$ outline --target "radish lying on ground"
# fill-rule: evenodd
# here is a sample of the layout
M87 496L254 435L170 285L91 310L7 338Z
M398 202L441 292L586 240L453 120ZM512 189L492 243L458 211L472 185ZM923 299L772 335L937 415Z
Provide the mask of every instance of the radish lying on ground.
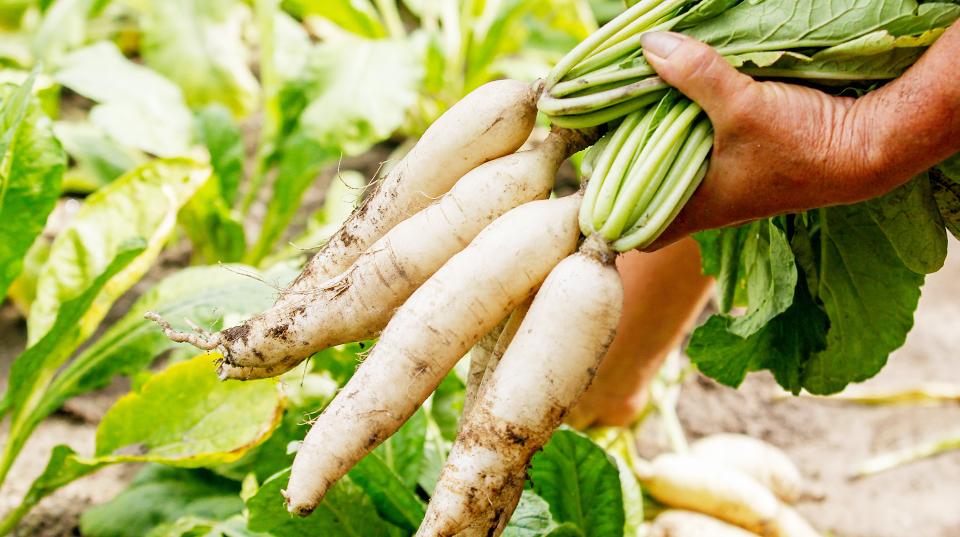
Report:
M658 515L652 524L648 537L752 537L756 535L738 527L730 525L711 517L690 511L678 510L668 510Z
M778 448L760 440L748 436L735 434L716 434L701 439L690 445L690 454L698 458L735 468L750 476L776 494L779 498L788 503L794 503L799 500L804 491L804 482L799 470L790 458Z
M699 512L767 537L813 537L819 535L803 518L789 507L781 503L771 491L749 476L734 468L692 455L664 454L653 459L648 475L642 476L640 480L645 492L661 503L670 507Z
M284 297L305 293L309 295L320 284L342 273L365 251L389 230L427 205L451 188L459 178L484 162L513 153L527 140L534 126L537 111L535 105L536 93L529 84L513 80L500 80L487 83L464 97L431 125L411 151L398 163L340 229L310 261L303 271L284 293Z
M428 278L451 257L462 249L488 224L511 209L529 201L546 197L552 188L557 169L566 158L594 141L595 135L560 129L549 135L539 147L493 160L470 171L438 200L392 229L366 252L345 272L309 293L290 295L267 311L209 338L208 343L216 343L224 359L219 371L222 378L245 380L275 376L289 370L319 350L335 345L374 337L382 330L395 310ZM184 337L189 340L196 338L191 334Z
M773 493L746 475L735 470L688 455L664 454L652 460L651 475L641 479L643 489L658 501L668 506L700 512L739 526L761 535L772 535L773 523L780 509L780 504Z
M614 335L619 320L622 291L619 275L613 265L613 253L601 242L588 241L579 251L556 266L543 284L491 378L482 385L478 401L466 418L442 473L418 536L451 536L485 519L492 530L501 522L502 511L488 509L501 498L522 487L526 468L533 454L545 444L568 410L589 384Z
M379 341L351 379L313 424L294 461L289 484L285 493L290 511L302 515L310 513L322 499L328 489L358 461L397 430L418 408L466 351L503 319L540 285L552 268L575 249L579 233L576 222L581 196L574 195L561 199L530 202L509 212L487 227L466 249L454 256L413 294L397 311L385 329Z

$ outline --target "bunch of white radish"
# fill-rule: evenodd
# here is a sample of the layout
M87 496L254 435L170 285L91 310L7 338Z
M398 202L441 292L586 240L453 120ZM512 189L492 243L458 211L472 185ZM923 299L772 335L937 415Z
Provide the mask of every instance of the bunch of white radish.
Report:
M623 291L608 244L591 238L581 243L578 219L582 194L548 200L558 168L566 158L596 142L600 131L556 129L533 150L514 153L531 134L536 116L536 88L517 82L500 80L477 89L441 117L315 257L271 309L221 333L179 334L154 315L171 338L221 353L220 378L242 380L275 376L286 372L316 352L333 345L379 336L379 341L349 381L313 424L295 459L285 496L290 512L308 515L340 477L408 420L464 354L486 336L489 349L485 360L476 352L470 406L420 532L424 535L489 534L501 531L518 501L531 455L543 445L593 377L618 324Z
M653 521L651 537L736 536L760 535L767 537L816 537L820 535L790 506L804 494L806 485L799 471L790 459L776 447L751 437L731 434L721 434L704 438L691 445L689 454L668 453L658 456L641 473L640 480L646 493L669 508Z

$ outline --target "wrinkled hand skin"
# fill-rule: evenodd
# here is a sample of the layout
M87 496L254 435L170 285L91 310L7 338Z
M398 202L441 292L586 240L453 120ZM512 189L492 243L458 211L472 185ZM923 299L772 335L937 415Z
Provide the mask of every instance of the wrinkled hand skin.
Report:
M653 53L645 37L645 56L662 78L702 106L714 125L715 143L706 179L672 225L648 250L655 250L696 231L727 226L774 215L860 201L884 194L960 150L960 69L956 69L960 51L960 23L955 23L921 59L900 78L858 99L832 96L811 88L779 82L757 81L736 71L711 48L691 38L671 33L679 42L665 58Z

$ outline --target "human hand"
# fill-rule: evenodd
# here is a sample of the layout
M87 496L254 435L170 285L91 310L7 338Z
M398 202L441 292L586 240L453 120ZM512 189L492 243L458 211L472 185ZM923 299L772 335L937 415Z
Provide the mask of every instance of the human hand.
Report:
M833 96L811 88L779 82L756 81L732 68L713 48L685 35L669 32L653 32L643 37L644 54L662 78L699 104L710 118L715 130L715 142L706 179L665 233L648 250L655 250L697 231L737 224L774 215L832 205L852 203L882 195L957 150L940 140L960 123L953 90L939 88L953 85L947 62L960 43L960 25L956 25L941 38L940 55L927 54L916 67L894 83L861 99ZM904 121L905 113L917 116L914 121ZM923 110L911 110L924 103Z

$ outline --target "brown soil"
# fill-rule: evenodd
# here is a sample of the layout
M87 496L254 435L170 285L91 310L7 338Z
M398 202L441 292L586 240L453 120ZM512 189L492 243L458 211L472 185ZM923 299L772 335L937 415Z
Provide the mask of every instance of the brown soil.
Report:
M960 430L960 405L873 407L807 398L784 398L770 376L761 374L751 376L740 390L732 390L695 375L686 382L677 411L690 439L725 430L753 435L784 448L825 495L821 501L804 501L798 509L827 535L842 537L960 537L960 450L871 477L853 481L846 476L854 466L871 455ZM885 371L867 384L877 386L900 386L930 380L960 383L960 243L953 241L946 269L929 278L917 317L917 325L904 348L895 353ZM63 410L43 423L32 437L0 493L0 514L16 505L31 481L41 472L53 445L64 443L83 453L92 452L96 422L115 399L127 389L123 383L116 383L107 390L72 400ZM77 521L80 513L90 505L106 501L123 489L137 468L127 465L110 467L67 486L42 502L24 522L16 535L35 537L78 536ZM5 372L24 344L24 325L10 305L0 308L0 367ZM128 297L110 316L119 315L130 303Z

